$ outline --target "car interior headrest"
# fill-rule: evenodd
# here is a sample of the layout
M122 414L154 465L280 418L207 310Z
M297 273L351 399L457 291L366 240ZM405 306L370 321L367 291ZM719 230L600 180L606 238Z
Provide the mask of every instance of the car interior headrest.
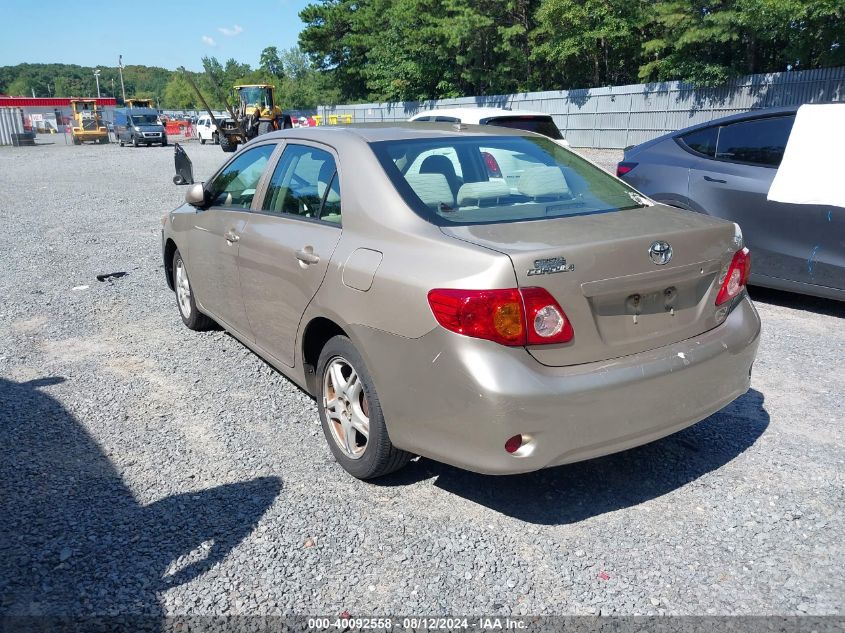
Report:
M560 168L552 166L541 166L527 169L520 177L517 187L520 193L532 198L556 198L571 197L572 193Z
M500 198L510 196L510 190L504 179L492 179L487 181L466 183L461 186L458 192L457 199L458 206L471 206L469 205L481 206L485 202L497 201Z
M452 191L447 180L446 176L440 173L422 173L418 174L410 174L406 175L406 180L416 194L427 206L438 207L441 203L453 207L455 202Z

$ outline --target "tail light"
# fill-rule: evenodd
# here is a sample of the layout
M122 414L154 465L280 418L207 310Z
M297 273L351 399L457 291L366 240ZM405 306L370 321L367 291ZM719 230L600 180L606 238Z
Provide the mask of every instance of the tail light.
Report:
M481 154L486 166L488 172L488 176L496 178L503 178L502 173L500 167L497 162L494 156L489 152L483 151Z
M538 345L569 342L575 333L564 311L557 302L544 288L532 288L485 290L435 289L428 292L428 300L433 313L439 324L448 330L468 336L490 340L508 346Z
M735 253L732 260L715 302L717 306L722 304L736 297L745 287L749 277L751 269L751 258L749 250L746 247Z
M617 166L616 173L617 177L621 178L623 176L627 174L631 171L636 167L638 163L630 162L620 162Z

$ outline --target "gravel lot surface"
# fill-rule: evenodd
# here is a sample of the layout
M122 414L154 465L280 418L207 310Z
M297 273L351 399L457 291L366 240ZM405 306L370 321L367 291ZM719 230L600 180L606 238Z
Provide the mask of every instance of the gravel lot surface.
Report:
M0 213L6 245L0 252L0 558L0 615L29 613L270 614L584 614L845 614L845 564L843 394L845 390L845 305L776 292L754 291L765 329L750 392L710 419L666 439L621 454L527 475L498 478L475 475L423 459L377 484L356 481L332 461L312 400L222 330L196 334L182 326L173 294L166 287L160 255L160 215L179 204L186 189L172 185L173 149L58 144L0 149ZM218 147L191 143L187 147L199 178L210 174L226 157ZM619 153L587 153L612 168ZM96 274L127 272L122 278L99 282Z

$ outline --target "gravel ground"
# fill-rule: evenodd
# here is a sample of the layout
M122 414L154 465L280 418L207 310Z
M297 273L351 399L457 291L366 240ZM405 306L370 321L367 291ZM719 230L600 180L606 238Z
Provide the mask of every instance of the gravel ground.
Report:
M173 149L65 145L59 143L31 148L0 148L0 215L7 246L0 253L0 447L0 614L276 614L459 614L844 614L845 524L843 520L843 418L845 310L841 304L768 291L754 291L765 328L750 392L723 411L672 437L620 454L528 475L491 479L422 459L377 484L356 481L332 462L312 400L223 331L196 334L183 327L162 273L159 217L180 202L185 190L171 184ZM225 158L219 147L188 144L198 177L207 176ZM619 154L586 152L612 168ZM100 283L95 275L119 271L129 275Z

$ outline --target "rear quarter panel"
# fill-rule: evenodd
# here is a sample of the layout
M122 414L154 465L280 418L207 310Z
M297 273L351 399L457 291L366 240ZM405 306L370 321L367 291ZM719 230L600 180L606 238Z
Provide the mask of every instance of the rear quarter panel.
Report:
M637 163L636 167L623 177L624 180L656 201L683 208L697 210L689 197L689 182L690 168L697 158L678 146L674 139L668 138L642 149L635 148L625 153L624 161Z

